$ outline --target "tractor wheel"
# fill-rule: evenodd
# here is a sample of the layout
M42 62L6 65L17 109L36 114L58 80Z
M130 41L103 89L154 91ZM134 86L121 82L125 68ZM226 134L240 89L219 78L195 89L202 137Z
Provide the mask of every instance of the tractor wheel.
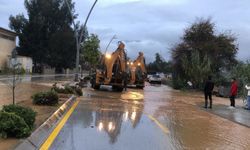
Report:
M99 90L100 89L100 85L96 84L92 87L96 90Z
M144 86L140 85L136 85L136 88L140 89L144 89Z
M121 86L113 85L112 88L114 91L121 92L123 91L123 86Z
M94 89L99 90L100 89L100 85L98 84L96 84L96 82L95 78L92 78L91 83L91 87Z

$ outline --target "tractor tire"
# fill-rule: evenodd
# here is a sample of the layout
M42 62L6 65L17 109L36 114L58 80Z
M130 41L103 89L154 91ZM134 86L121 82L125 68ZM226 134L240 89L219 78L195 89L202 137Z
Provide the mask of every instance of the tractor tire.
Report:
M123 86L121 86L113 85L112 88L114 91L121 92L123 91Z
M144 89L144 86L140 85L136 85L136 88L140 89Z
M95 78L92 78L91 81L91 87L96 90L99 90L100 89L100 85L98 84L96 84L96 82Z
M100 85L96 84L92 87L96 90L99 90L100 89Z

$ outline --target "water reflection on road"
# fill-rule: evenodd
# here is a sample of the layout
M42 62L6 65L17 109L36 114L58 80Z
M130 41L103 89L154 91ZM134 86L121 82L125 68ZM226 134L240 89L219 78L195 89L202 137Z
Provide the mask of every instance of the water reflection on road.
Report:
M134 150L151 150L153 149L164 150L172 147L168 143L164 142L167 138L166 134L164 134L158 126L144 114L144 95L142 90L136 90L120 93L105 91L95 91L87 88L84 95L81 99L80 103L52 145L50 149L58 149L62 150L75 149L102 150L121 150L125 149Z
M82 120L85 127L94 127L90 125L94 125L96 129L100 132L106 132L109 137L110 144L114 144L117 140L117 139L121 132L122 124L130 124L131 128L136 128L140 121L143 113L144 104L143 103L143 98L144 98L142 94L138 92L128 92L124 94L117 93L112 93L112 92L108 93L100 91L96 92L96 90L94 95L90 92L89 98L92 100L83 100L80 106L82 107L81 112L83 120ZM113 95L113 99L107 99L111 93L114 94ZM103 99L99 99L100 96ZM119 98L120 95L120 100Z

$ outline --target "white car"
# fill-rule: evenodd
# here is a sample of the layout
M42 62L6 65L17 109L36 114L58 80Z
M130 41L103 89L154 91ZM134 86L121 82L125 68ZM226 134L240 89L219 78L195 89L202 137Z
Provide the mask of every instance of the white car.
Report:
M149 81L149 78L153 76L151 75L147 75L147 76L146 80Z
M162 80L162 78L158 75L156 74L149 77L149 83L156 83L161 84Z

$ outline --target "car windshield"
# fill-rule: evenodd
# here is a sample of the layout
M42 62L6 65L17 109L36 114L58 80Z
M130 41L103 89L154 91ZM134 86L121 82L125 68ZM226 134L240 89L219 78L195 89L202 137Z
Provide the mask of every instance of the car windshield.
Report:
M154 78L160 78L160 76L158 75L153 75Z

